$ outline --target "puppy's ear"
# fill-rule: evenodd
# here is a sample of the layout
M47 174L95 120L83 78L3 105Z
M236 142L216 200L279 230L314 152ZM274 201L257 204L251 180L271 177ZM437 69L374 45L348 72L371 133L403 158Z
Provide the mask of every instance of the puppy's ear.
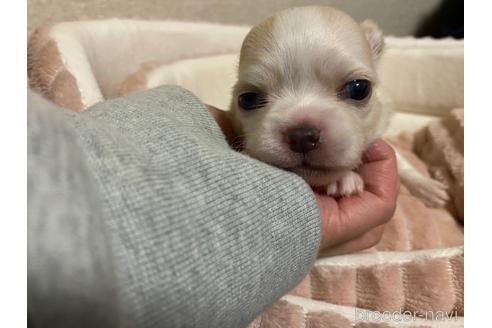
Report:
M360 25L365 34L370 46L374 59L378 59L380 56L384 48L384 37L382 32L376 23L370 20L364 20Z

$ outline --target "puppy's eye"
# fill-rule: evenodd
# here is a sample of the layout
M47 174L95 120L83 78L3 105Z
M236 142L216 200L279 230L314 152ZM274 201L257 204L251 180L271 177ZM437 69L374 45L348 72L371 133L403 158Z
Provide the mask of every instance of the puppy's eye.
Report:
M370 81L362 79L358 79L360 80L355 80L351 81L344 85L342 92L342 97L354 100L359 101L366 99L370 95L371 91L371 85Z
M239 106L245 110L249 111L250 110L254 110L265 106L266 104L266 100L259 94L255 92L247 92L242 94L241 94L238 99Z

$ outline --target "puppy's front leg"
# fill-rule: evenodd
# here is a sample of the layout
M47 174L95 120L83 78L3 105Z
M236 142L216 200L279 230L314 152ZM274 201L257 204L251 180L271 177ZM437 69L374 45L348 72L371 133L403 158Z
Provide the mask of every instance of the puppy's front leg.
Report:
M340 177L338 180L327 185L327 195L334 197L347 197L354 194L361 193L364 188L364 182L361 176L357 173L353 171L348 171Z
M402 183L409 191L413 195L422 199L427 206L434 207L442 206L449 200L449 196L447 192L447 187L442 183L424 175L417 171L399 152L396 147L393 147L395 151L398 165L398 172Z

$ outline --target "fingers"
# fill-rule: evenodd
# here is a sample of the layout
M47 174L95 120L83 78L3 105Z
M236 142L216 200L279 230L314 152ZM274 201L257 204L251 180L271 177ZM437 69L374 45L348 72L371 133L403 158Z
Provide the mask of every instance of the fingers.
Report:
M379 140L369 147L363 158L364 163L359 170L365 184L365 192L345 198L341 198L337 201L326 195L318 194L317 198L323 221L322 239L321 247L332 247L358 237L378 226L385 224L390 220L395 210L399 184L395 154L392 148L383 141Z
M320 252L320 256L331 256L350 253L366 249L374 246L378 244L381 239L386 225L380 225L354 239L348 241L331 247Z
M338 244L343 243L355 238L380 225L387 223L391 218L393 214L395 205L379 198L375 195L368 192L341 199L338 201L331 197L321 194L316 195L320 209L322 218L322 238L321 248L331 247Z
M343 226L340 222L339 217L339 208L337 202L334 198L330 197L325 194L321 194L317 192L315 192L316 199L320 210L321 220L321 236L320 249L325 249L334 245L342 241L344 235L344 231Z
M359 168L359 172L363 179L365 184L365 191L371 192L379 197L388 201L394 201L399 187L399 180L397 170L397 163L395 153L392 147L382 140L379 139L368 147L363 156L363 160L364 164Z
M366 163L380 161L388 159L395 156L395 151L388 143L381 139L376 139L365 151L362 157L363 162Z

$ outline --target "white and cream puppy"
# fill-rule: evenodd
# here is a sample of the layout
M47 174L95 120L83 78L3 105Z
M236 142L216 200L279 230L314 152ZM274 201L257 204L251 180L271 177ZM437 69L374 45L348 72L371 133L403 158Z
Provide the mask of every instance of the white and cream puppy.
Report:
M230 113L236 130L241 136L242 149L251 156L268 163L299 174L312 186L325 186L328 194L334 196L347 196L363 191L364 182L356 170L361 163L362 154L371 142L383 135L390 118L390 107L378 83L376 65L384 47L383 34L373 22L365 21L360 24L343 12L329 7L298 7L279 12L252 28L243 42L238 70L238 80L234 87ZM417 193L422 189L434 203L442 203L446 195L443 185L419 175L408 163L403 163L405 174L419 177L418 181L429 186L410 188Z

